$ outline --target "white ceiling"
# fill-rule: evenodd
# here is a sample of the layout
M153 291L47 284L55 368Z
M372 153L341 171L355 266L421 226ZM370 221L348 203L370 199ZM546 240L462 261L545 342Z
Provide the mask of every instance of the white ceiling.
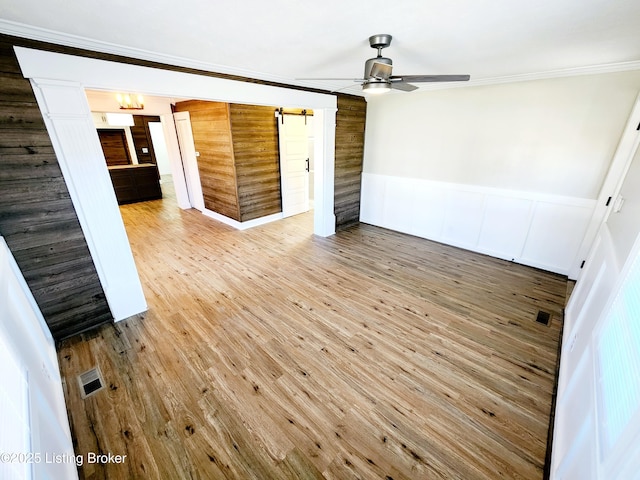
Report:
M0 0L0 31L78 46L222 72L329 89L349 87L345 93L359 93L359 87L351 81L337 82L300 82L299 77L334 77L361 78L365 59L375 56L367 41L370 35L389 32L394 38L391 47L383 52L394 60L394 74L470 74L474 84L599 70L591 68L606 66L607 70L640 68L640 0L540 0L527 2L515 0L327 0L244 0L235 2L204 0L170 0L138 1L123 0L70 2L66 0Z

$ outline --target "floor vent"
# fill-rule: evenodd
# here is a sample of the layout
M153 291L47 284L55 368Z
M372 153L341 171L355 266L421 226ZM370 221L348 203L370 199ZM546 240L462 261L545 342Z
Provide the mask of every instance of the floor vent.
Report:
M80 385L82 398L86 398L89 396L94 394L104 388L104 383L99 369L97 367L80 374L78 378Z
M543 324L548 326L550 321L551 316L549 312L539 311L537 315L536 322Z

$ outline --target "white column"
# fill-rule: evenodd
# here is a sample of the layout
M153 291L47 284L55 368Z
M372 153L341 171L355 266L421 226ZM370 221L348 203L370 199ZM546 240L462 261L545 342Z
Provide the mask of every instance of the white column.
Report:
M147 310L147 306L104 157L83 88L81 83L35 78L31 82L74 206L114 319L118 321Z
M314 109L314 156L316 164L314 178L314 234L325 237L335 234L334 193L335 147L336 108Z

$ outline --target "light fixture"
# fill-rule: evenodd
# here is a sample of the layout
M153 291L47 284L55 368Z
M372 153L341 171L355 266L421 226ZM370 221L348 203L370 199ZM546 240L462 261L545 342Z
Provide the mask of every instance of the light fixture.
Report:
M144 101L143 96L139 94L134 96L133 94L123 94L119 93L115 95L120 109L125 110L140 110L144 109Z
M391 89L390 85L386 82L382 81L369 81L363 85L363 90L365 93L376 94L376 95L386 93L390 91Z

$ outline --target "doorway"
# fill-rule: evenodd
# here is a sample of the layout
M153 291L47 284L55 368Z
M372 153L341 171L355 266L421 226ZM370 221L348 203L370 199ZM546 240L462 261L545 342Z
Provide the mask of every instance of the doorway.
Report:
M282 204L282 213L284 218L306 212L310 209L310 180L312 165L311 161L313 137L310 133L307 115L289 114L285 113L279 116L278 127L281 182Z
M180 155L186 183L186 189L190 205L203 213L205 207L194 142L190 120L190 116L189 112L177 112L173 114L175 123L178 142L180 149Z
M324 237L335 233L335 218L333 208L336 96L321 94L174 71L165 70L17 47L15 51L24 77L30 79L81 225L84 233L111 311L116 321L146 311L147 306L110 179L104 164L104 159L83 88L132 91L144 94L150 92L159 95L261 105L308 106L315 111L315 139L315 156L317 165L315 179L314 233ZM176 181L181 187L175 191L179 201L187 197L184 173Z
M626 287L622 279L639 277L627 273L638 267L631 265L638 254L640 228L637 221L640 204L640 135L637 129L640 119L640 96L638 98L623 133L599 196L598 206L592 222L595 233L585 239L591 241L582 272L570 297L565 313L555 418L551 476L567 478L623 478L614 472L629 458L634 458L637 442L629 442L630 433L623 439L619 433L624 429L637 435L640 431L640 403L627 401L633 377L626 376L628 366L633 364L629 352L637 352L640 336L633 337L615 305L618 301L637 310L637 289L630 293L618 294ZM612 426L617 422L616 445L607 445ZM636 418L624 417L625 410L637 409ZM615 410L619 411L613 422L606 416Z

